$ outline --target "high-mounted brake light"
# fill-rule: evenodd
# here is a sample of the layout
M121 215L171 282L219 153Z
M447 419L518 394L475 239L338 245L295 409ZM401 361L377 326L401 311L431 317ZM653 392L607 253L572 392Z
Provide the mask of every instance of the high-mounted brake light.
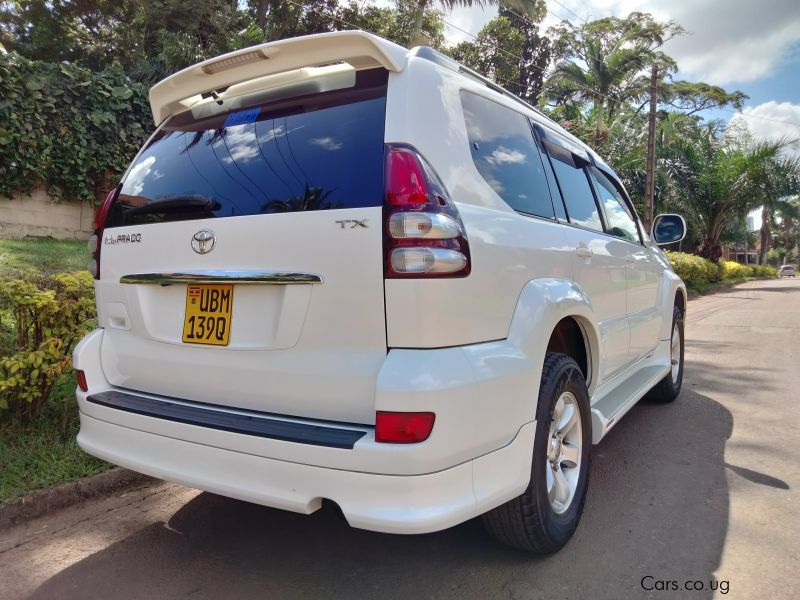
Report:
M114 187L108 194L98 210L96 214L95 225L95 234L90 237L87 243L89 251L92 255L92 259L88 263L87 268L96 280L100 278L100 253L102 242L103 232L108 214L118 191L118 187Z
M376 415L375 440L380 443L418 443L426 440L430 436L435 420L435 414L431 412L400 412L378 411Z
M431 167L414 149L408 146L388 145L386 156L386 182L384 248L385 252L385 277L390 278L417 278L466 277L470 271L470 253L464 227L455 205L451 202L443 185Z

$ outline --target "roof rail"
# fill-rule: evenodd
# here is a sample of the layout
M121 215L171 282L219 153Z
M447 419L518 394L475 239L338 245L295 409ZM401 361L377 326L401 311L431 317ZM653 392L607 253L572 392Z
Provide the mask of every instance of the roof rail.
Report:
M313 67L343 62L350 64L355 69L382 67L390 71L399 72L403 70L407 53L407 49L369 33L359 30L351 30L309 35L257 45L219 56L189 67L161 81L151 88L149 97L154 120L157 125L167 117L185 109L189 106L184 102L196 96L225 88L260 77L296 70L305 67Z

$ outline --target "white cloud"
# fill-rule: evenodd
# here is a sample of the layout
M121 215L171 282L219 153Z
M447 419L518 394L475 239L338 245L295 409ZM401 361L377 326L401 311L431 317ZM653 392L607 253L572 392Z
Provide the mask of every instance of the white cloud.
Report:
M650 12L661 21L674 19L690 33L668 41L665 50L678 60L682 75L714 84L728 86L750 82L770 75L800 42L800 13L796 0L772 0L768 3L749 0L626 0L559 0L560 5L550 0L544 25L549 26L564 18L579 21L569 10L584 18L593 19L611 15L623 17L634 11ZM476 35L483 25L496 15L496 8L455 8L444 19ZM455 43L472 37L446 25L446 35L449 41Z
M490 156L486 157L486 161L494 165L511 164L524 164L526 161L526 156L520 151L500 146L492 152Z
M492 6L482 7L475 5L471 7L455 7L449 13L444 14L443 18L445 22L445 36L448 42L455 44L464 41L473 41L474 37L482 28L487 23L497 15L497 8Z
M132 168L126 179L122 192L127 195L135 196L139 195L143 191L145 181L150 174L156 161L156 156L150 156L139 163Z
M757 140L772 140L787 138L800 140L800 105L787 102L778 103L772 100L754 107L746 107L741 111L736 113L731 119L728 126L730 128L745 127ZM792 153L800 157L800 146L795 146Z
M229 156L222 158L223 162L229 164L237 162L248 162L259 155L259 150L254 127L240 126L238 127L231 127L226 129L225 144L229 152Z
M336 140L332 137L323 137L321 138L313 138L309 140L309 143L318 146L323 149L330 151L334 151L339 149L342 147L342 143Z

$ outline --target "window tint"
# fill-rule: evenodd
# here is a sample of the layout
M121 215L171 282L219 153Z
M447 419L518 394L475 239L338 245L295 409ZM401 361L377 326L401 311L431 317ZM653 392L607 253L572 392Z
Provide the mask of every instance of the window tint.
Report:
M355 89L315 94L202 118L194 118L189 110L178 115L166 124L133 165L109 214L107 227L189 219L360 207L381 205L383 200L384 131L386 75L365 71Z
M593 167L589 169L596 184L596 189L599 199L603 206L608 223L609 231L612 235L640 244L640 240L636 223L629 210L621 194L612 181L604 173Z
M586 172L582 169L568 164L557 158L551 160L567 209L569 219L571 223L599 231L603 231L603 225Z
M478 171L499 196L513 209L523 213L554 219L554 212L540 154L537 147L527 118L521 114L472 93L462 92L461 97L472 157Z

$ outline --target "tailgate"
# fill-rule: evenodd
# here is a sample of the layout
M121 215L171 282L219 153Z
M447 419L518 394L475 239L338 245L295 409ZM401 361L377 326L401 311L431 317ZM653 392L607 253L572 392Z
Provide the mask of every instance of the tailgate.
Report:
M105 332L101 353L105 375L115 386L186 399L293 416L365 423L373 423L375 383L386 352L382 254L383 148L386 72L380 69L358 72L353 87L249 106L239 99L236 111L191 111L169 120L134 162L108 215L101 243L100 278L97 285L98 310Z

